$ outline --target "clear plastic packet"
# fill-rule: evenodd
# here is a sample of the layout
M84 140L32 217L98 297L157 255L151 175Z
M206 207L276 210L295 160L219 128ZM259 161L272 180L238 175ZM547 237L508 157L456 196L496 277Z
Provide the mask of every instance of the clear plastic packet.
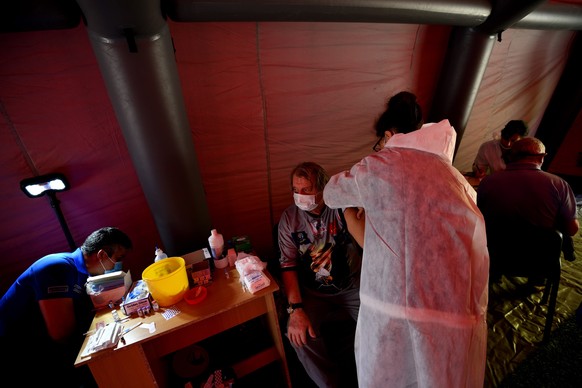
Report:
M244 290L253 293L270 285L270 280L263 272L267 265L267 263L261 261L258 257L249 255L245 257L238 259L235 264L237 270L240 276L240 280Z

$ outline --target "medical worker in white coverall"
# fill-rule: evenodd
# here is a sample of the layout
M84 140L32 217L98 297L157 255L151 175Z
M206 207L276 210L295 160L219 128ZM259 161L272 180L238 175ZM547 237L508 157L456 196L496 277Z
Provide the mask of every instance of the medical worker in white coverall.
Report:
M422 125L422 113L413 93L401 92L390 99L387 108L376 124L379 152L367 156L349 170L333 176L324 189L324 201L331 208L359 207L365 210L364 248L360 292L361 304L356 332L355 349L359 388L398 387L454 388L483 386L486 357L488 282L489 263L484 220L476 204L476 192L452 165L456 134L448 120Z

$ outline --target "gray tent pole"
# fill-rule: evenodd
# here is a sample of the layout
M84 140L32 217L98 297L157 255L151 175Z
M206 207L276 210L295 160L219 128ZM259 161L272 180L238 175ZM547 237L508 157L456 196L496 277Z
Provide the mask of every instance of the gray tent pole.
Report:
M500 0L494 3L491 13L487 20L475 28L457 27L453 28L441 74L434 97L428 120L434 122L447 118L457 131L457 137L455 149L455 156L458 149L472 109L495 42L495 36L510 26L519 21L546 1L540 0L525 2L517 2L509 0Z
M437 122L443 119L448 119L457 132L457 142L455 148L455 155L457 151L477 95L495 40L494 36L481 33L469 28L455 27L452 31L440 79L436 89L428 119L429 122Z
M153 216L165 250L172 255L181 255L205 246L211 226L205 195L183 99L169 28L160 13L159 1L148 1L80 0L79 4L87 17L87 26L93 48L141 185Z

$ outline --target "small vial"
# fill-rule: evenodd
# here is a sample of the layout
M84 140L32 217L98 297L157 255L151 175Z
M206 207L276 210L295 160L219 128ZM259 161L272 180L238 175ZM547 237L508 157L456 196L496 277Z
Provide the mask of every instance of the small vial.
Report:
M139 308L137 311L139 317L144 317L144 313L142 308Z
M112 310L111 312L114 320L116 322L120 321L120 319L117 311L116 310Z
M234 248L229 248L228 251L227 255L229 266L234 267L236 262L237 256L236 252Z
M160 308L158 302L154 300L151 302L152 306L152 307L154 311L155 312L159 311Z

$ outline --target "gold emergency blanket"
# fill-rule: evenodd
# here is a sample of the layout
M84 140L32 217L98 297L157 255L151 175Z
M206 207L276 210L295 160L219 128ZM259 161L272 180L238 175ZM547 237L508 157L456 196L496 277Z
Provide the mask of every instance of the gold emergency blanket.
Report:
M522 278L507 279L503 277L501 282L491 287L489 295L489 305L487 315L488 330L487 353L487 363L485 375L485 388L496 387L528 357L532 352L540 347L544 328L547 305L539 306L543 292L543 288L533 292L523 292L526 279ZM567 319L573 316L576 310L582 301L582 230L574 238L574 243L577 259L572 262L565 261L562 256L562 271L552 329L552 333ZM581 210L579 206L578 211L580 221Z

